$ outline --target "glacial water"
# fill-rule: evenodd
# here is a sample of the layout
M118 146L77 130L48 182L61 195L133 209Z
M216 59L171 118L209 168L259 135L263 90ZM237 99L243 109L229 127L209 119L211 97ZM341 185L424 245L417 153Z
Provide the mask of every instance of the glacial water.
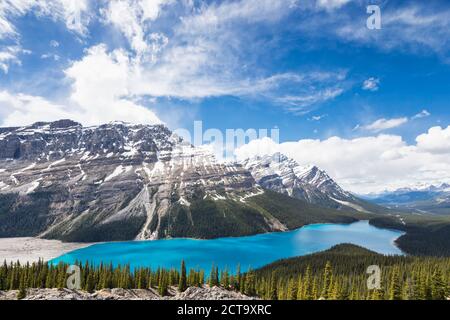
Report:
M221 269L227 268L233 272L239 263L243 272L249 267L254 268L260 267L280 259L310 254L328 249L335 245L343 243L352 243L383 254L390 255L402 254L401 250L393 242L404 233L399 231L376 228L372 226L365 220L348 225L340 224L321 224L309 225L293 231L281 233L270 233L244 237L230 238L222 238L210 240L178 239L147 241L115 242L97 244L65 254L51 261L53 263L63 262L70 263L77 261L88 261L97 265L102 262L125 265L130 264L131 268L143 266L154 268L160 267L169 268L179 268L181 260L184 259L188 268L200 268L209 272L213 263Z

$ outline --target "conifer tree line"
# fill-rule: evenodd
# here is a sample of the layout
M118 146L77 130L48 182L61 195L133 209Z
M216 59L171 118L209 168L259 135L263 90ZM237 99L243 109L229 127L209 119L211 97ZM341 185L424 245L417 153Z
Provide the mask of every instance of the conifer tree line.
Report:
M162 296L169 295L169 287L176 288L183 293L188 287L216 286L240 292L249 296L257 296L264 299L277 300L314 300L318 299L333 300L440 300L450 298L450 258L415 258L389 257L396 260L382 267L381 288L377 290L369 290L367 286L368 275L355 269L342 272L342 265L335 269L332 262L328 261L320 267L315 263L300 266L293 264L290 272L286 272L286 268L273 267L241 272L239 266L234 274L226 270L221 270L216 266L212 267L207 278L203 270L187 269L184 260L179 270L159 268L155 270L148 268L140 268L132 269L128 266L97 265L77 263L81 271L81 289L88 292L110 288L137 289L154 289ZM36 263L22 265L18 262L0 266L0 290L19 290L18 297L25 298L27 288L65 288L69 276L66 272L68 265L62 263L54 265L40 261ZM359 262L364 266L364 261Z

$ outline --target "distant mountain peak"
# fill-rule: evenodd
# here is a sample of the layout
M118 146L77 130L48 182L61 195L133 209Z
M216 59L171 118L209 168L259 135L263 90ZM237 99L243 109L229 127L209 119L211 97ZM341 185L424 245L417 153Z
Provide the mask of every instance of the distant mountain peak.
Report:
M342 208L344 207L359 211L368 211L361 206L362 202L351 194L342 189L325 171L314 165L300 165L294 160L281 153L276 153L250 158L240 162L244 167L249 170L254 178L262 187L288 195L311 203L334 208Z

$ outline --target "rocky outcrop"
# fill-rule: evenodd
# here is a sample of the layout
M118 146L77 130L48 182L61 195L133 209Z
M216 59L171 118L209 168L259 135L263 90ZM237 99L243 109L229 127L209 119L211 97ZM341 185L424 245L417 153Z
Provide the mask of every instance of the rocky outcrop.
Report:
M105 289L90 293L84 291L64 289L28 289L25 300L255 300L256 298L246 296L238 292L226 290L222 288L216 287L211 288L207 286L201 288L195 287L189 287L186 291L181 293L174 287L170 288L168 297L161 297L156 290L132 289L128 290L124 289ZM0 300L17 300L18 291L0 291Z

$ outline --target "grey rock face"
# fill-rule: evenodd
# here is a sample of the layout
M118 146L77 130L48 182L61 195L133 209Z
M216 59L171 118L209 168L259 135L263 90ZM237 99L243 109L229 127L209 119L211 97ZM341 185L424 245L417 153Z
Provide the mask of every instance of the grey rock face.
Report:
M174 206L188 207L195 198L210 199L257 194L259 189L250 173L239 165L218 163L211 153L185 143L164 126L131 125L117 122L99 126L86 128L71 120L63 120L51 123L36 123L30 126L18 128L4 128L0 130L0 237L35 236L82 242L139 239L155 239L171 236L167 218Z

